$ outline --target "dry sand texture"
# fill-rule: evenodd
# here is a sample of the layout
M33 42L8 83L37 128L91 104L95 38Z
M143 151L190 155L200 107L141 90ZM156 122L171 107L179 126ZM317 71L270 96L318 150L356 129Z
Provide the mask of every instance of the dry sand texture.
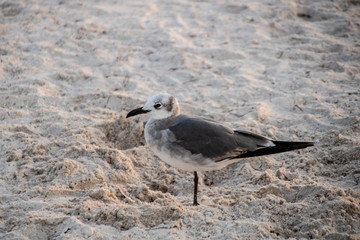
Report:
M82 1L52 0L0 0L0 239L289 239L360 239L360 100L360 2L356 0L273 0L214 1L167 0L145 1L97 0ZM234 128L247 130L281 140L318 140L316 147L291 153L248 159L220 171L201 173L200 207L192 207L192 173L181 172L162 163L144 145L143 130L145 118L124 119L129 110L141 105L147 98L159 92L169 92L179 99L183 111L225 122Z

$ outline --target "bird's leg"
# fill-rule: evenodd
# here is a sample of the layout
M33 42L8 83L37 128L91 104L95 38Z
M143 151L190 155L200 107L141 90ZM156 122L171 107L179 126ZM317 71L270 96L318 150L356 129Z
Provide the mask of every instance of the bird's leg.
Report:
M194 171L194 199L193 204L194 206L198 206L199 204L197 200L198 183L198 176L196 171Z

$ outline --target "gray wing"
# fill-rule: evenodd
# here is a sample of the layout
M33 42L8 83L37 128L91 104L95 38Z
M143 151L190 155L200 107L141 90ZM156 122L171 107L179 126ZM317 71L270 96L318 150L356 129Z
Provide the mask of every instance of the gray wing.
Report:
M247 132L238 131L234 131L231 129L215 122L208 120L196 118L187 118L173 126L169 127L169 130L174 134L176 141L172 142L182 147L194 154L202 154L203 156L211 158L215 161L220 161L225 159L232 158L249 151L254 151L260 148L274 145L270 140L261 136Z

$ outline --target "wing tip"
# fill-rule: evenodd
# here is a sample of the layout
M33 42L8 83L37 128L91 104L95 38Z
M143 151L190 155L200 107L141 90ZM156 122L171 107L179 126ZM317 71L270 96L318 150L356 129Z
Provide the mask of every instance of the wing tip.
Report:
M274 145L275 143L275 148L284 149L284 151L289 151L299 149L301 149L314 146L317 143L315 142L298 142L280 141L273 141Z

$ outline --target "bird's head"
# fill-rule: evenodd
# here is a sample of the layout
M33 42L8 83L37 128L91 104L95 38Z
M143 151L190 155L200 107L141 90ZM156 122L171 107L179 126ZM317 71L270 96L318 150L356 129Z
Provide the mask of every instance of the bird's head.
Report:
M148 99L144 106L133 110L128 113L126 117L128 118L139 114L145 114L149 115L150 118L155 119L162 119L167 118L172 116L176 116L180 114L180 108L178 102L175 97L165 93L161 94L158 94Z

